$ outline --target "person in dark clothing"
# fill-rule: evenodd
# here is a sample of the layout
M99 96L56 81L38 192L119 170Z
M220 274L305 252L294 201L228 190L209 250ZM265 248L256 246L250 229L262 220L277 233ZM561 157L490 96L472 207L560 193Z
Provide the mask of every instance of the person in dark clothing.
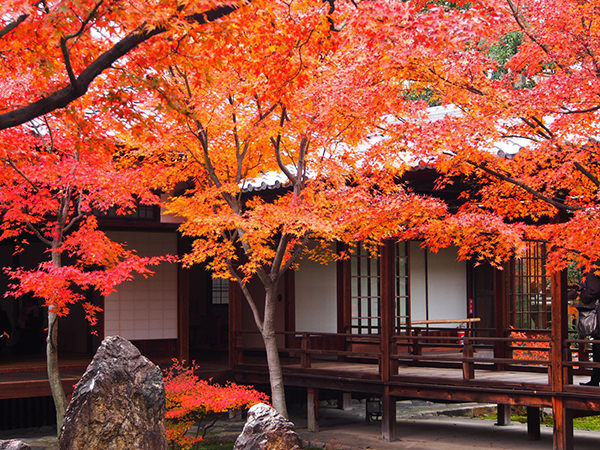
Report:
M600 299L600 276L593 271L584 274L583 279L578 291L580 301L585 305L591 305ZM594 367L592 370L592 376L589 382L579 384L586 386L600 386L600 367ZM592 360L597 363L600 363L600 344L596 343L592 343Z

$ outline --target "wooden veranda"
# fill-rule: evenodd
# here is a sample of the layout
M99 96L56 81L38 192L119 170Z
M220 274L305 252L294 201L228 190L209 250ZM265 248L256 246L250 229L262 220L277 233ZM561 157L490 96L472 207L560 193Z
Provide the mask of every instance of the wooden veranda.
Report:
M468 326L463 335L436 333L432 326L414 323L409 330L398 333L395 327L392 293L383 288L381 298L381 333L374 335L343 333L320 333L292 331L278 333L285 385L307 388L309 411L309 427L317 427L319 389L379 397L382 405L382 437L388 441L396 438L396 401L403 399L424 399L446 402L476 402L495 403L499 405L499 423L510 419L510 405L527 406L529 435L534 438L540 434L540 408L551 408L554 416L554 449L568 450L573 448L573 417L600 414L600 388L578 385L589 378L589 369L600 365L589 361L585 348L591 341L569 338L567 327L566 274L558 273L551 277L552 328L546 334L533 337L512 334L515 330L504 328L500 333ZM265 359L260 349L248 346L250 332L240 331L238 309L242 299L238 296L230 303L230 363L236 380L249 383L268 383ZM529 352L527 359L522 356L523 352Z

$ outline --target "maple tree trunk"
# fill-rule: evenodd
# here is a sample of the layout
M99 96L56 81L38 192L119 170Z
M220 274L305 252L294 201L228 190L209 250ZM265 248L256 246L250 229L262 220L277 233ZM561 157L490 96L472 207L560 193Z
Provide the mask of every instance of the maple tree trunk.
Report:
M275 321L276 297L274 287L266 288L264 316L262 335L266 351L271 391L272 401L274 407L283 417L288 418L282 372L275 333Z
M46 346L47 373L56 412L57 428L57 435L60 434L60 430L62 426L67 404L66 397L61 381L58 362L58 317L54 312L54 306L48 305L48 322ZM52 252L52 262L57 267L61 267L60 253Z

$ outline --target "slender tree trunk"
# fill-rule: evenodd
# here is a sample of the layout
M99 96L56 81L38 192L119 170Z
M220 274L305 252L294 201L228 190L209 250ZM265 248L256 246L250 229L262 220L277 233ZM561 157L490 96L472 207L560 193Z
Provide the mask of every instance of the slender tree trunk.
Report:
M48 378L56 412L57 428L57 435L60 434L60 430L62 426L67 404L66 397L61 381L59 370L58 357L58 317L54 312L54 308L51 304L48 308L48 327L46 343L46 353ZM60 253L52 252L52 261L55 267L61 267L61 262Z
M284 417L288 418L283 379L275 331L275 318L276 302L275 287L266 288L264 316L262 335L266 351L273 407Z

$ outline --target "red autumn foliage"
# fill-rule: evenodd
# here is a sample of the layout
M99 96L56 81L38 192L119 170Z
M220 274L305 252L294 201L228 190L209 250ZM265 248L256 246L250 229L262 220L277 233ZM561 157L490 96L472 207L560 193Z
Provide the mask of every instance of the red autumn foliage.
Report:
M167 437L169 444L172 448L191 449L193 445L202 440L206 432L215 422L218 414L246 409L260 402L266 403L270 399L267 395L255 390L250 386L239 385L234 383L227 383L224 387L209 380L202 380L194 373L198 368L196 364L186 365L185 361L180 361L173 359L173 364L165 373L164 382L166 394L166 419ZM198 428L193 436L187 434L194 425Z
M513 350L513 358L523 360L532 360L549 361L549 354L550 342L541 342L531 341L531 339L546 339L549 337L542 333L530 333L522 331L511 331L510 337L514 339L525 339L522 341L514 341L513 344L517 347L528 347L527 349L521 348Z

